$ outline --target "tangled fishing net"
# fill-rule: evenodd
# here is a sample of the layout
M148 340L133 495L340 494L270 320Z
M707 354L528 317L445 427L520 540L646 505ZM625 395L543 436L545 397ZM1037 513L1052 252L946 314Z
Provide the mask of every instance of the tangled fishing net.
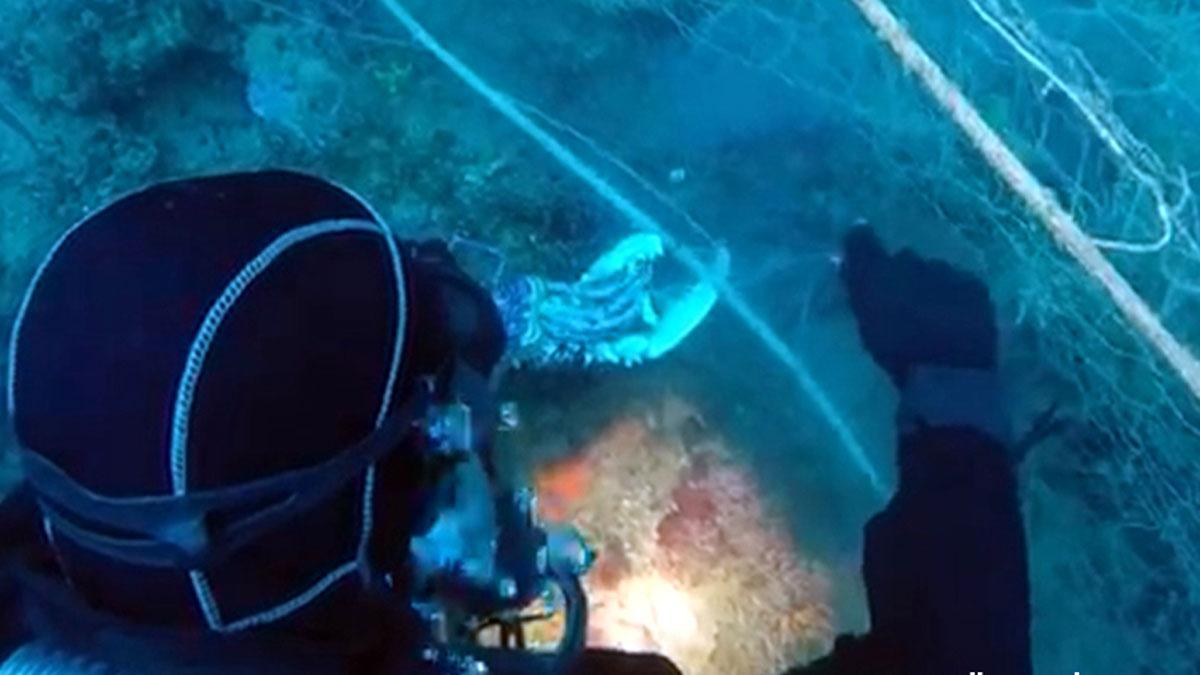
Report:
M966 239L983 263L1007 328L1007 368L1026 420L1037 406L1057 405L1067 431L1039 447L1023 469L1035 607L1034 638L1038 669L1096 672L1183 672L1192 667L1200 642L1200 468L1196 439L1200 421L1194 387L1114 306L1113 299L1079 264L1056 247L1040 223L981 162L933 106L912 98L915 85L887 62L888 52L861 53L874 48L862 23L834 3L806 4L802 11L765 3L711 3L686 19L671 14L689 39L777 75L779 80L851 118L864 139L865 164L891 186L882 203L927 220L914 240L941 234ZM1058 200L1174 338L1193 349L1197 342L1198 212L1191 186L1198 164L1200 70L1196 69L1198 12L1182 4L1110 1L1091 4L971 0L930 11L922 2L895 2L892 7L1017 155ZM739 23L770 26L780 38L776 49L751 48ZM914 220L892 215L875 223L884 229ZM913 233L892 232L899 241L914 241Z
M773 430L781 447L750 471L745 457L688 452L670 433L630 418L578 443L589 463L559 469L552 482L562 509L611 545L591 582L596 597L622 611L600 617L609 641L660 646L698 668L768 666L818 650L844 623L831 609L821 567L808 565L767 507L747 497L782 467L809 467L808 493L830 483L875 511L889 486L890 414L853 365L862 362L850 318L828 282L840 230L865 217L891 245L909 245L982 273L998 303L1017 425L1054 408L1059 431L1032 450L1021 468L1030 545L1036 663L1039 672L1191 672L1200 644L1200 417L1185 350L1200 347L1200 215L1192 188L1200 168L1200 8L1166 0L961 0L892 0L886 4L1034 179L1048 189L1086 245L1066 254L1045 221L963 134L864 17L872 0L525 0L499 4L488 0L226 0L222 2L96 3L81 13L69 3L20 2L0 39L12 57L4 71L15 112L39 133L46 151L3 186L0 313L12 316L18 289L59 228L118 193L158 178L279 163L334 176L361 191L407 234L464 234L496 246L519 271L565 274L634 229L663 231L686 271L704 276L703 251L724 240L733 256L733 276L720 290L728 312L711 321L706 340L736 324L743 333L678 357L710 380L723 422ZM466 85L387 10L391 4L410 12L486 85ZM761 657L714 643L706 620L723 613L748 640L755 623L771 638ZM719 568L746 540L710 538L712 532L742 533L773 556L708 580L695 566ZM1132 324L1129 298L1096 281L1118 275L1146 311ZM1106 278L1078 261L1087 248L1113 268ZM734 455L766 452L739 436ZM638 480L607 483L633 466ZM789 518L836 520L825 511ZM0 148L0 159L30 155Z
M1062 406L1071 431L1038 451L1025 471L1038 660L1045 668L1091 667L1181 671L1189 668L1200 639L1200 564L1196 445L1197 397L1187 364L1167 363L1155 338L1114 308L1114 296L1086 275L1088 271L1053 248L1030 217L997 193L985 173L973 182L966 171L923 178L945 220L960 225L993 262L994 286L1008 305L1014 332L1010 362L1036 365L1042 380L1017 380L1025 404L1043 395ZM1178 44L1172 48L1165 26L1198 18L1170 15L1169 9L1113 2L1085 11L1026 10L1015 2L974 0L965 5L983 29L978 39L956 44L953 58L968 89L997 109L993 120L1145 304L1167 333L1185 345L1196 346L1195 295L1197 212L1190 185L1195 124L1194 72L1180 71Z
M1183 671L1191 666L1200 644L1200 466L1196 453L1200 383L1189 345L1196 345L1197 211L1190 184L1197 166L1197 11L1185 5L1114 0L1088 6L1048 3L1025 7L1015 0L971 0L951 6L895 2L902 24L879 2L823 3L717 0L686 3L603 3L602 9L659 13L691 44L775 78L820 113L845 120L841 132L859 138L838 175L857 175L868 189L845 188L839 198L850 201L869 193L877 227L915 246L949 236L972 252L961 257L984 270L1001 307L1007 336L1006 369L1015 385L1018 419L1028 422L1046 405L1058 410L1065 432L1042 445L1024 468L1034 591L1036 662L1048 671L1062 669ZM861 21L864 17L920 80L912 82ZM939 99L940 110L921 97L919 82Z

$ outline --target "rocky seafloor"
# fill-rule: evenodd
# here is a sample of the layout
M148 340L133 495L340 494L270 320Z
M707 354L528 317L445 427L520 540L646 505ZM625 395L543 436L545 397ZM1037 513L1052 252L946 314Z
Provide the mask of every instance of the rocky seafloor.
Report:
M723 240L733 253L731 283L811 370L883 472L891 467L893 391L861 349L836 277L837 235L860 217L871 221L890 246L908 245L984 274L997 301L1018 429L1053 404L1069 424L1030 455L1022 472L1031 554L1038 664L1048 672L1148 672L1188 661L1200 644L1200 567L1190 549L1200 525L1189 493L1200 473L1194 454L1195 411L1178 385L966 148L844 3L795 3L782 0L414 0L407 4L448 45L683 241ZM363 194L404 236L459 236L494 247L509 269L570 277L631 226L411 41L379 3L362 0L12 0L0 29L0 327L6 332L25 284L55 237L80 217L120 194L156 180L231 170L286 167L327 175ZM701 599L697 622L777 618L784 622L761 657L707 641L703 625L685 645L652 631L606 639L662 647L697 668L746 669L817 651L833 632L866 625L856 574L860 527L880 501L866 490L828 426L782 366L733 313L720 306L697 334L668 358L635 371L514 373L504 394L520 400L529 424L503 452L514 473L531 480L557 466L584 483L566 506L602 544L594 592L620 607L628 584L676 603L681 584ZM1198 17L1189 2L1028 2L1029 20L1088 63L1042 54L1068 78L1107 84L1087 100L1108 102L1136 137L1141 170L1159 171L1183 226L1161 251L1113 254L1113 261L1184 342L1195 343L1195 204L1183 189L1200 164ZM1152 192L1111 155L1066 95L1019 58L962 3L933 7L923 0L890 3L1019 154L1097 236L1155 239ZM734 563L746 540L713 541L693 531L720 531L728 510L755 544L776 547L770 568L797 587L795 596ZM0 484L14 480L12 453L0 452ZM605 517L624 500L634 505L622 518ZM663 409L688 410L681 429Z

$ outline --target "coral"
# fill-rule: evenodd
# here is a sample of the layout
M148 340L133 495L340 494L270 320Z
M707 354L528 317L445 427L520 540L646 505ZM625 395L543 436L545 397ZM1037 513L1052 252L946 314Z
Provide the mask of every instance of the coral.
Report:
M656 542L670 558L676 561L683 560L697 554L715 556L723 534L719 526L720 510L726 506L718 493L703 483L703 479L693 475L686 478L672 492L671 510L659 522L655 529Z
M589 582L596 588L610 590L615 590L622 580L632 573L632 564L625 549L625 544L618 540L609 540L598 547L598 559L590 573Z
M592 469L588 457L582 455L557 460L539 469L534 482L538 496L539 516L550 522L563 522L568 521L581 500L585 497L590 486Z
M714 433L696 440L696 411L679 398L669 397L654 404L645 415L617 418L580 448L568 463L556 462L546 474L558 478L550 486L569 485L577 496L570 516L599 550L596 566L586 580L591 606L591 644L665 653L693 675L768 673L826 649L833 633L829 581L823 568L803 558L779 519L767 507L757 482L735 458L739 453ZM576 479L581 466L587 466L587 481Z
M319 144L335 128L346 94L342 86L342 80L315 46L296 39L293 27L278 24L262 23L253 26L247 31L240 62L247 79L244 97L250 110L261 119L281 127L311 143Z
M233 31L210 5L186 0L163 2L103 2L86 4L25 2L12 8L4 29L0 29L0 45L13 57L8 69L12 77L39 102L79 110L95 110L141 98L190 53L219 51L227 46L227 38Z

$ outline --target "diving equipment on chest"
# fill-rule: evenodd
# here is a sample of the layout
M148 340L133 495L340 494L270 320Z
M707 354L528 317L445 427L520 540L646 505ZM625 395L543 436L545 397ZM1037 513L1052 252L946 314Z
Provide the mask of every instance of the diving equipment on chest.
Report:
M412 605L427 622L434 641L427 653L438 664L463 665L456 672L487 672L487 664L529 658L530 667L553 672L583 651L588 609L580 579L590 568L594 554L577 530L568 525L542 523L537 514L537 496L530 488L502 489L496 487L488 456L495 428L511 428L519 417L513 404L494 406L482 415L490 421L486 427L479 424L479 408L457 399L431 407L426 422L430 454L457 459L443 476L436 491L436 515L428 529L412 540L410 547L417 593Z

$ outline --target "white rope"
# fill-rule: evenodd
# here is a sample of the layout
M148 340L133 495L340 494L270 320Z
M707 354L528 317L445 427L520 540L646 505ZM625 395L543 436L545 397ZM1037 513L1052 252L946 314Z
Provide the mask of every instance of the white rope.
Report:
M1191 196L1185 172L1178 178L1181 193L1178 204L1170 204L1163 183L1165 169L1161 160L1152 150L1133 136L1113 112L1105 91L1081 91L1067 82L1050 65L1048 56L1040 54L1032 33L1032 21L1023 15L1002 18L999 8L991 0L985 0L992 9L984 8L978 0L969 0L972 9L1018 56L1042 75L1069 100L1103 144L1127 172L1151 194L1155 204L1155 213L1161 225L1161 233L1153 241L1137 242L1091 237L1098 247L1130 253L1150 253L1160 251L1172 241L1177 225L1178 215ZM1083 67L1094 83L1098 78L1085 61Z
M1159 318L1104 255L1093 239L1086 234L1046 187L1042 185L982 117L960 89L901 24L896 17L881 0L850 0L879 37L959 128L991 168L1017 195L1042 224L1061 248L1079 263L1088 275L1100 284L1129 324L1179 375L1195 398L1200 402L1200 362L1164 327Z
M511 97L493 87L442 45L396 0L380 0L383 4L411 34L413 38L502 115L538 144L565 168L582 180L638 229L654 232L670 243L675 241L655 219L619 192L595 170L529 117ZM731 287L725 278L710 272L706 264L687 248L677 245L671 246L673 255L700 279L713 285L726 303L765 345L771 353L783 363L831 427L854 464L867 478L873 490L880 495L886 494L887 490L860 442L806 365L769 326L740 293Z

